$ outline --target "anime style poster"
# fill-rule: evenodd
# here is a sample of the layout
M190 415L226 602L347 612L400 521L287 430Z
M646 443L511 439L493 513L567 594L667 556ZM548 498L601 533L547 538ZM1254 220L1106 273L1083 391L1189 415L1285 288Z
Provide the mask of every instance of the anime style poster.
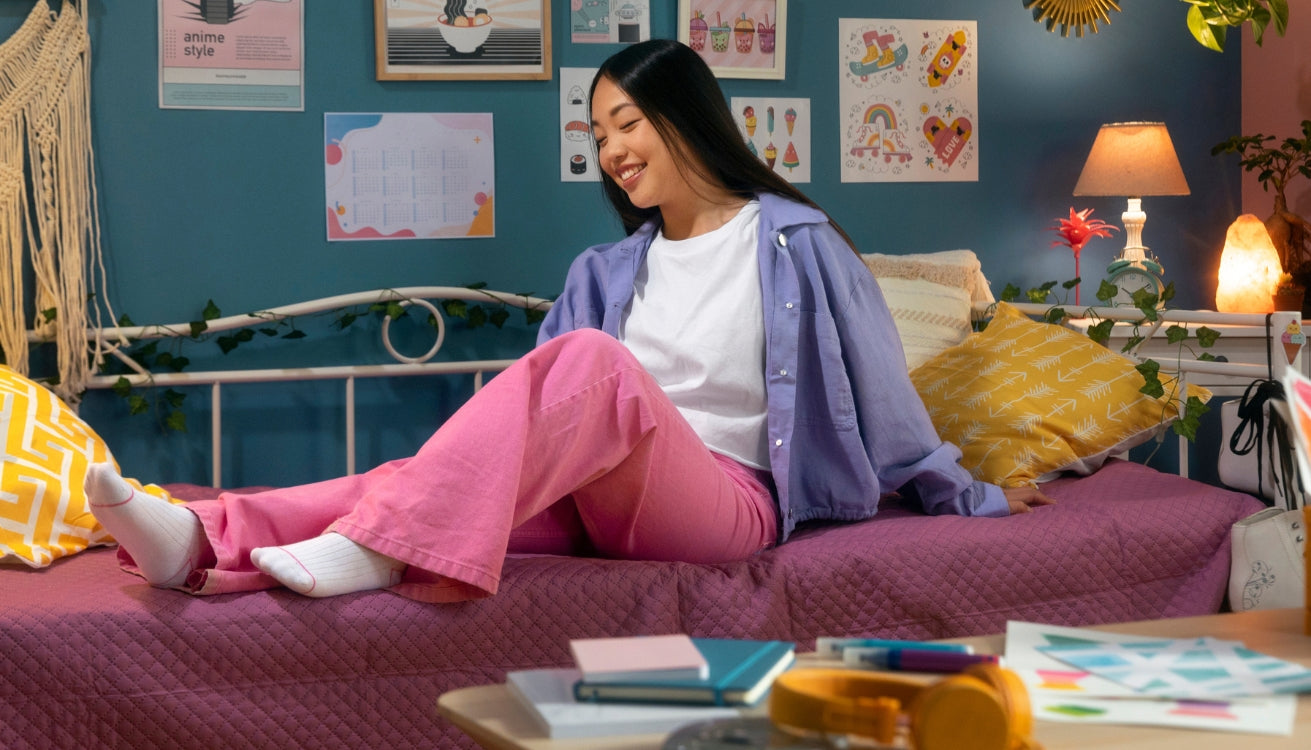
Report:
M304 75L303 0L158 0L159 44L158 56L159 104L160 108L304 111Z

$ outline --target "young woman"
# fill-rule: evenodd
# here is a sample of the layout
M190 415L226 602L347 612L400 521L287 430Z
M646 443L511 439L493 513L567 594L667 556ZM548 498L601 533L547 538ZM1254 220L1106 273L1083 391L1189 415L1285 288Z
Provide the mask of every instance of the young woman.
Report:
M813 203L748 152L710 70L696 53L675 41L655 40L628 47L603 63L590 94L592 129L606 193L630 235L616 243L590 248L573 262L562 293L543 322L537 347L475 394L413 457L387 463L365 474L252 495L226 493L214 501L175 505L134 491L106 463L91 467L86 484L93 514L119 542L122 563L154 585L207 594L285 586L308 596L326 596L384 587L427 602L457 601L495 593L507 551L585 552L623 558L712 562L742 559L786 539L798 524L811 520L852 521L874 516L880 496L896 491L918 499L926 512L1000 517L1052 502L1034 488L1007 490L974 481L959 464L960 451L939 439L908 376L896 331L877 287L844 233Z

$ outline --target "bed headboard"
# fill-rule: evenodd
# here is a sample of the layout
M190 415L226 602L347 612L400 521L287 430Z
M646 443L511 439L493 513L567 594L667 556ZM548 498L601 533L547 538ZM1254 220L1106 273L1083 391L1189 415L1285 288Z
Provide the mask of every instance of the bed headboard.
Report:
M445 342L446 322L439 301L456 300L494 304L545 312L552 301L531 296L463 287L429 286L367 291L330 297L207 321L209 332L233 331L282 319L350 307L388 303L425 308L435 321L436 337L428 351L417 357L403 355L391 343L388 318L381 323L381 346L393 361L386 364L344 364L318 367L266 367L247 369L171 372L148 372L123 352L133 341L191 337L191 323L89 329L86 337L103 356L121 361L133 372L125 376L132 387L209 386L212 478L216 487L222 474L223 389L245 383L340 380L345 390L345 462L348 475L356 472L354 383L361 378L385 378L441 374L473 374L476 389L481 386L484 373L502 370L514 359L480 359L433 361ZM1153 323L1142 323L1142 313L1135 308L1090 308L1066 306L1067 325L1084 328L1097 319L1116 320L1111 348L1118 349L1132 330L1144 339L1125 353L1134 358L1154 358L1165 372L1178 372L1188 383L1205 386L1218 396L1239 396L1253 380L1279 379L1287 367L1301 367L1300 347L1290 357L1279 338L1284 330L1301 323L1299 313L1243 314L1165 309ZM1177 346L1168 341L1168 330L1176 324L1194 329L1203 325L1222 332L1214 353L1229 361L1199 361L1190 354L1179 356ZM1013 303L1016 308L1037 319L1049 313L1052 305ZM88 384L91 389L112 389L121 376L97 375ZM1189 475L1186 441L1180 437L1180 474ZM980 301L973 305L977 314L985 315L991 303ZM41 337L32 332L28 340L39 344Z

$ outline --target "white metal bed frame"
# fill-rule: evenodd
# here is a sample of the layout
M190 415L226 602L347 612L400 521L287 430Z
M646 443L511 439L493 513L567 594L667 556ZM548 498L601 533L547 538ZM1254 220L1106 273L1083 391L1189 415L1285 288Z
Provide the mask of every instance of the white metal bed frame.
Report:
M304 315L383 302L417 305L430 311L437 323L436 340L423 356L407 357L396 350L389 338L390 319L384 319L381 330L382 346L396 362L389 364L158 373L149 373L122 351L134 341L191 336L190 323L89 329L86 336L106 354L123 362L134 372L126 376L131 386L211 386L211 472L217 487L222 475L222 386L249 383L343 380L345 389L346 474L355 474L355 385L356 379L441 374L474 374L475 390L481 387L485 373L503 370L516 360L506 359L431 362L445 341L446 326L443 313L431 300L456 300L500 303L515 307L546 311L551 300L483 289L461 287L427 286L379 290L334 296L208 321L207 333L227 331ZM1172 324L1240 327L1262 329L1267 339L1301 317L1296 312L1256 313L1222 313L1210 311L1163 310L1157 321L1138 325L1143 341L1126 355L1142 360L1141 350ZM1190 376L1205 375L1234 379L1234 396L1250 381L1268 378L1279 380L1290 365L1284 357L1270 356L1268 363L1214 362L1186 359L1158 361L1163 372L1178 373L1185 384ZM1135 308L1083 307L1026 303L1011 303L1024 313L1038 318L1054 307L1062 307L1073 321L1107 319L1129 324L1142 321L1143 314ZM91 389L112 389L120 376L97 375L88 382ZM1189 475L1187 440L1180 436L1179 474ZM989 314L990 303L975 303L975 313L981 317ZM40 342L46 339L29 332L29 342Z

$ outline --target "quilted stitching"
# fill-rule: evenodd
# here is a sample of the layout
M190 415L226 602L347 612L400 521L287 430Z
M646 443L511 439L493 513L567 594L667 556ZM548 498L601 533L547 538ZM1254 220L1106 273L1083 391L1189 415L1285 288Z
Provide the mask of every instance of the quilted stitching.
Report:
M500 593L488 599L451 605L425 605L383 591L313 600L283 590L202 598L156 590L117 569L113 550L91 550L41 570L0 570L0 747L18 749L58 747L474 747L470 740L435 714L437 696L457 687L500 682L508 670L569 664L568 638L683 631L698 636L794 639L806 651L820 634L934 639L1002 631L1008 618L1074 626L1218 612L1228 582L1229 526L1263 506L1254 498L1115 460L1089 478L1057 480L1046 487L1060 504L1011 519L928 518L890 504L867 523L804 529L787 543L743 563L702 565L530 556L507 559ZM203 497L206 488L171 487L177 497Z

